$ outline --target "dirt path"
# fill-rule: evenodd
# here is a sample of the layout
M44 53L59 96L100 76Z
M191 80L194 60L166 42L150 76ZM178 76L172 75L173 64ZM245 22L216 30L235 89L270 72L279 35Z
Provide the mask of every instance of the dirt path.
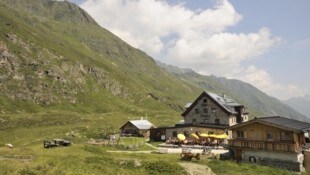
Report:
M17 157L4 157L0 156L0 161L4 160L2 161L9 160L16 160L21 161L28 162L34 159L34 157L30 156L32 157L24 157L24 158L16 156Z
M211 168L210 168L206 165L202 165L193 163L181 162L183 163L179 163L188 173L190 175L216 175L216 174L212 172Z

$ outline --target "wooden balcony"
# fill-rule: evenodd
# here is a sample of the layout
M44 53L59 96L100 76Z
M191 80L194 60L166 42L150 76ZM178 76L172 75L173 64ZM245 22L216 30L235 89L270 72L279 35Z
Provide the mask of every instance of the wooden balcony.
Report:
M241 148L250 149L262 150L271 151L277 151L294 152L298 152L299 150L296 144L292 142L278 141L263 141L245 140L229 140L229 147Z

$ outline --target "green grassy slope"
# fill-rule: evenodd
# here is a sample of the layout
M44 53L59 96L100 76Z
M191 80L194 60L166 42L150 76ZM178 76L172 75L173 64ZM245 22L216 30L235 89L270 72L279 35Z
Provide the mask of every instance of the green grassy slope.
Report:
M173 75L162 71L150 57L143 52L130 46L108 31L100 27L83 11L73 4L67 2L43 1L33 0L35 1L0 1L1 32L0 41L5 48L5 55L10 55L4 60L5 64L1 73L2 78L0 103L4 111L14 113L18 111L33 112L42 112L48 110L67 110L88 113L99 113L118 112L134 117L147 115L154 118L156 124L165 120L171 123L179 120L179 114L183 106L189 99L200 92L198 88L177 79ZM9 63L13 67L8 67Z

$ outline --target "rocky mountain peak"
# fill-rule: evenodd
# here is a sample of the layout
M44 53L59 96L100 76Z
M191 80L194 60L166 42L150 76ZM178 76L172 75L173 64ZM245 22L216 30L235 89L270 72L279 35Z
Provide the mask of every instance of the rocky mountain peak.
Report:
M47 18L49 18L66 22L78 24L97 24L93 18L85 11L75 4L67 1L45 0L4 0L6 4L15 9L17 8L30 14Z

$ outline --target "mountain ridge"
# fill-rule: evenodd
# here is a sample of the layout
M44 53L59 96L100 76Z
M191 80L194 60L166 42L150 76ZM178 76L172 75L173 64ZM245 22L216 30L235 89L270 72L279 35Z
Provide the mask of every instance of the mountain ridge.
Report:
M180 74L172 73L166 69L157 66L155 60L142 51L131 46L107 30L101 27L84 11L76 5L66 1L59 2L48 0L41 1L37 0L5 0L0 2L0 21L1 25L0 36L0 68L0 101L2 113L17 113L21 111L33 113L52 110L61 110L86 113L117 113L124 121L129 117L135 117L147 114L154 120L156 125L168 123L172 124L180 120L180 114L187 102L195 99L205 89L216 92L229 92L229 89L224 87L220 81L211 77L205 77L201 80L201 75L197 75L189 69ZM255 116L262 113L251 107L250 111ZM231 95L240 102L245 102L238 95ZM188 77L193 78L189 82Z
M310 102L310 95L305 95L307 96L299 97L294 97L284 101L284 103L285 103L293 108L304 115L309 116L310 116L310 108L309 110Z
M283 103L279 100L273 97L269 96L252 85L235 79L228 79L224 77L217 77L213 75L209 76L201 75L190 69L184 69L178 68L174 66L168 65L158 62L158 65L164 68L182 79L187 82L191 82L193 84L199 85L201 88L211 90L220 94L223 93L228 93L228 95L235 99L240 103L250 108L250 112L251 118L265 116L273 116L278 115L304 121L310 121L309 118L303 115L296 111L291 107Z

